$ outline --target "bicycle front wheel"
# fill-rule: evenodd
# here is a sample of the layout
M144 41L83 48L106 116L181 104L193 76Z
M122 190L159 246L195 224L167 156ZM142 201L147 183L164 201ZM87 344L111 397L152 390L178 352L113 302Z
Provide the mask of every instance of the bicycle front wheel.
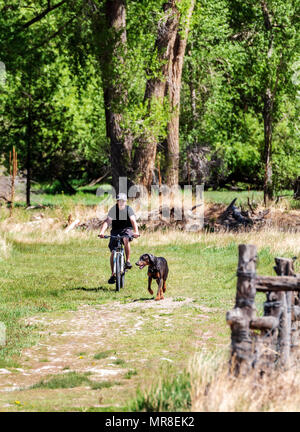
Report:
M118 255L116 261L116 292L119 292L121 287L122 280L121 271L121 259L120 255Z
M121 288L124 288L125 286L125 272L124 270L121 276Z

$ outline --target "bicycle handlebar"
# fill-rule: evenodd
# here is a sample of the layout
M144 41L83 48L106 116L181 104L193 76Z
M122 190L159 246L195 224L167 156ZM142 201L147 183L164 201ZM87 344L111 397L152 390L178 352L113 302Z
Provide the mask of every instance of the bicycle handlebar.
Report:
M126 237L129 238L134 238L131 236L126 235L122 236L118 234L117 236L111 235L105 235L104 237L100 237L100 235L98 235L99 238L103 238L105 239L110 238L114 238L121 239Z

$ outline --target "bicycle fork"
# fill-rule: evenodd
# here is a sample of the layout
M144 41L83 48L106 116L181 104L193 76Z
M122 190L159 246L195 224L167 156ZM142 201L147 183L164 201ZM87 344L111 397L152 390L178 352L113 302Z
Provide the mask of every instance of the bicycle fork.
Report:
M114 254L113 261L113 271L115 275L116 273L116 264L118 257L119 254L121 259L120 261L121 263L120 270L122 274L124 271L124 254L119 252L115 252Z

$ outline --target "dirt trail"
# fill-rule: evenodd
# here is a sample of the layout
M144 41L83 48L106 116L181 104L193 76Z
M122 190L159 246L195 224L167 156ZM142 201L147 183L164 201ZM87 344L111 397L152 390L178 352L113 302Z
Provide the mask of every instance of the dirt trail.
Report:
M163 301L157 303L153 300L137 301L123 304L118 302L97 306L84 305L75 311L66 311L47 314L40 314L26 320L26 324L35 327L39 335L39 340L35 346L23 350L20 361L21 367L14 370L0 369L0 392L8 392L28 388L47 376L71 370L78 372L91 372L90 379L96 381L108 379L114 379L127 371L119 366L114 355L109 355L101 365L93 357L95 353L113 350L113 342L117 336L131 336L142 329L145 319L142 312L150 308L154 308L151 320L157 319L165 327L172 327L172 317L159 315L173 310L189 305L203 313L213 310L194 304L192 298L178 299L167 298ZM202 320L209 317L201 314Z

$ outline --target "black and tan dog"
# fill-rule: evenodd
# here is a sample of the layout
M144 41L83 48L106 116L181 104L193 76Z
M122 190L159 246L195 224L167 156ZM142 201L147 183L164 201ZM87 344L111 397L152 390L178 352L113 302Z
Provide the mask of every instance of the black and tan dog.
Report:
M160 300L164 299L163 293L165 293L166 289L166 281L168 274L168 265L166 259L162 257L155 257L154 255L146 253L141 256L136 264L141 269L148 265L149 266L148 273L148 290L151 295L153 295L153 292L151 288L152 279L155 279L158 285L158 289L157 294L155 300Z

